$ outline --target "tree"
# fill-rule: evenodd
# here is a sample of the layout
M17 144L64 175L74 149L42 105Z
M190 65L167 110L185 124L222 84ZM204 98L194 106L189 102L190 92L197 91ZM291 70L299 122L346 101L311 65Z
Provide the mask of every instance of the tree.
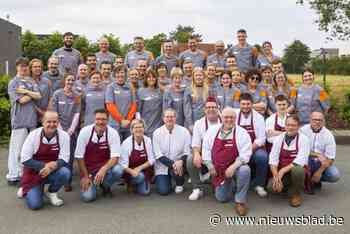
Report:
M74 39L73 47L78 50L79 50L83 58L87 57L86 56L89 52L89 48L90 44L88 40L85 36L79 36Z
M52 33L49 37L43 39L42 42L44 46L45 50L45 54L43 54L43 61L45 65L47 63L47 61L54 51L55 50L63 46L63 38L62 34L56 31L57 32Z
M153 53L154 57L155 57L159 56L161 52L161 48L162 42L166 40L167 38L166 34L162 33L160 33L156 35L149 39L145 39L145 48L151 52Z
M284 65L285 65L286 72L291 73L300 73L305 65L309 62L310 58L310 48L299 40L295 40L289 45L284 49L284 55L282 60Z
M303 4L306 2L308 2L311 8L314 9L319 16L315 22L318 24L319 30L326 32L330 35L328 39L336 38L342 40L350 40L350 0L298 0L297 3L299 4Z
M29 59L38 58L42 60L44 60L45 56L45 46L42 41L37 38L37 36L28 30L22 35L22 46L23 56L27 57Z
M202 35L195 33L195 28L191 26L186 26L178 25L174 31L172 31L169 33L170 39L177 41L179 43L187 43L187 42L191 35L192 36L196 36L200 42L201 40L202 42Z

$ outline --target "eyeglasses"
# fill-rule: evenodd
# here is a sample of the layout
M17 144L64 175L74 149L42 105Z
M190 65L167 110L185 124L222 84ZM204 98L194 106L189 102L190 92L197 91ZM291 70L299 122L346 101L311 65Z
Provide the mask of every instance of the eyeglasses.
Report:
M312 121L319 122L323 122L323 119L311 119Z
M217 109L217 106L207 106L204 108L209 109Z

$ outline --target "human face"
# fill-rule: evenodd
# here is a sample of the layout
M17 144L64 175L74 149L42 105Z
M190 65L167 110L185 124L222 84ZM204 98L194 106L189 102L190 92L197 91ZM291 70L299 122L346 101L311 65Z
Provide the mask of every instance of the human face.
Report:
M265 54L271 54L272 50L272 48L271 44L267 43L265 43L263 47L263 50Z
M159 76L161 77L165 77L167 75L167 71L165 66L163 65L161 66L157 69L157 71Z
M270 81L272 77L272 71L268 69L267 69L263 71L261 75L262 75L263 80L269 80Z
M212 80L216 78L216 71L215 66L208 66L207 69L207 73L208 79Z
M242 45L246 44L246 42L247 34L242 32L241 32L237 33L237 35L238 43Z
M49 113L45 113L43 119L43 128L46 135L50 135L54 134L57 129L59 122L58 114L53 112L47 112Z
M241 73L238 71L233 71L232 74L232 83L235 84L239 84L241 81Z
M190 39L188 42L188 48L192 51L196 51L198 42L197 41L196 39Z
M101 82L101 78L99 74L95 74L91 76L90 79L91 84L95 87L98 87L99 86Z
M205 113L207 118L211 121L215 121L218 117L218 107L216 103L214 102L207 102L205 105Z
M232 57L228 58L227 57L226 64L229 68L230 67L236 67L237 66L236 59Z
M157 78L151 74L149 74L149 76L147 78L147 83L149 87L155 88L156 84Z
M42 73L42 66L41 62L33 62L31 68L32 76L36 76L37 77L41 75Z
M52 72L57 72L58 70L58 66L59 64L58 59L54 58L51 58L48 62L48 70Z
M286 127L285 125L286 131L286 133L290 136L294 136L298 133L299 127L299 126L298 122L291 118L288 118L286 121Z
M224 109L222 113L222 120L223 128L226 130L231 129L235 127L236 117L236 115L234 111L232 110Z
M65 47L70 48L72 47L74 41L74 37L72 35L68 35L64 37L64 43Z
M116 67L118 65L123 65L124 63L123 58L116 58L115 63Z
M107 39L101 39L99 43L99 45L100 51L105 52L107 52L109 48L109 43Z
M172 129L175 125L176 121L176 116L175 112L171 111L166 111L164 114L163 120L165 124L168 129Z
M78 70L78 74L79 78L80 78L84 79L88 77L89 73L88 74L88 69L87 65L80 65Z
M197 71L195 72L194 73L194 81L195 85L200 87L203 86L204 80L204 76L203 71Z
M286 82L286 78L284 74L282 73L278 73L276 76L276 80L277 86L283 86L285 83Z
M303 84L308 85L312 85L314 80L314 75L310 72L307 71L303 73L303 77L302 80Z
M259 76L256 74L254 74L249 78L248 83L250 87L257 87L257 86L259 83Z
M278 101L275 103L276 107L278 113L286 113L287 111L288 106L288 102L286 101Z
M173 82L174 86L178 88L181 87L182 82L183 78L183 77L179 75L175 75L173 78Z
M125 81L125 71L123 70L121 70L115 73L115 80L118 85L124 85Z
M88 56L86 62L86 63L90 69L94 69L96 68L97 60L96 62L96 57L94 56Z
M183 69L185 74L186 74L186 76L190 77L192 73L193 69L193 64L191 63L187 63L183 65Z
M65 87L69 89L72 89L74 85L75 81L75 80L74 76L70 75L71 76L66 77L65 82Z
M104 113L96 113L95 116L95 129L98 131L102 131L106 130L108 121L108 115Z
M311 114L310 123L312 129L317 131L321 129L325 124L325 120L323 115L321 113L315 112Z
M111 74L112 68L111 64L102 64L100 69L101 71L102 76L105 78L109 78Z
M137 64L137 69L140 74L144 74L146 72L147 68L147 62L144 60L139 60Z
M217 54L221 55L224 54L224 50L225 48L224 43L217 43L215 46L215 50Z
M134 137L143 137L144 135L144 127L142 123L136 123L138 124L134 124L131 130Z
M241 100L240 103L240 109L242 113L246 113L247 114L251 112L252 108L252 102L249 100Z
M18 64L16 68L18 75L24 77L24 76L28 76L29 72L29 66L25 64Z
M137 70L133 70L129 72L129 78L130 82L135 83L139 82L138 81L138 74Z
M283 64L281 63L277 63L279 64L274 64L272 65L273 73L276 74L284 71L283 66Z
M165 54L168 54L169 55L173 53L173 44L170 42L168 42L164 44L164 50Z
M135 50L139 51L139 52L143 50L144 48L144 41L141 39L136 39L134 42L134 46Z
M224 88L229 88L232 84L232 79L228 74L224 74L221 78L221 83Z

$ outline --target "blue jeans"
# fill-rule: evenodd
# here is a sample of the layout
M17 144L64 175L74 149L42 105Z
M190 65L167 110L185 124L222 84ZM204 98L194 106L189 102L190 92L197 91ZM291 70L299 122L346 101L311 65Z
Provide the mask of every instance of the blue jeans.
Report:
M233 177L233 178L226 179L223 185L221 185L215 188L215 196L218 201L223 202L227 202L232 198L232 194L235 194L234 197L235 202L240 203L245 203L247 198L247 194L250 184L250 178L251 174L250 167L247 165L243 165L236 169L234 176Z
M48 190L50 193L54 193L59 191L61 187L69 182L69 177L70 179L71 174L69 169L65 167L61 167L61 168L53 172L45 179L43 183L34 187L30 189L26 195L26 203L29 209L34 210L35 210L39 209L43 207L43 192L44 186L45 184L49 184L49 186Z
M321 177L321 181L333 183L337 182L340 178L340 173L336 166L334 164L329 167L323 172ZM312 176L320 167L321 165L321 162L317 159L313 157L309 157L309 161L308 165L311 171Z
M132 185L136 185L136 191L138 194L145 195L149 195L150 193L150 184L147 180L146 182L145 176L143 172L140 172L138 176L135 177L131 176L130 182Z
M256 173L255 174L254 178L252 178L252 184L254 187L257 186L265 187L267 177L268 173L268 155L265 149L259 148L253 154L250 161L251 166L255 166L254 167L252 170Z
M105 188L109 188L116 182L120 180L123 174L123 168L121 165L117 164L110 169L108 170L102 183L102 186ZM95 184L92 184L88 189L87 191L81 191L80 194L81 200L85 202L90 202L96 200L97 194L97 189Z
M168 175L157 175L155 178L155 180L157 191L160 195L166 195L170 194L172 187L172 177L175 181L176 186L183 186L185 181L185 180L184 176L178 176L174 174L172 170L169 170Z

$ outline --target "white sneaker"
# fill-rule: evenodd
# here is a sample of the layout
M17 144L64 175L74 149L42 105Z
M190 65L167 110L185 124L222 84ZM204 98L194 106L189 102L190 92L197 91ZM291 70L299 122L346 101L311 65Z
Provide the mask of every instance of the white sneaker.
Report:
M54 206L62 206L64 202L63 201L63 200L58 197L57 193L53 193L47 192L46 195L48 198L50 203Z
M23 197L23 189L24 188L20 187L17 192L17 197L18 199L22 199Z
M261 197L266 197L267 195L267 193L265 189L264 188L260 186L256 186L255 189L256 193Z
M208 171L206 174L202 175L201 173L199 174L200 180L202 183L203 183L209 180L210 178L210 174Z
M197 188L195 190L194 188L192 192L188 198L189 200L193 201L197 200L203 196L203 191L201 189Z
M184 189L183 186L176 186L175 189L175 193L178 194L182 193Z

